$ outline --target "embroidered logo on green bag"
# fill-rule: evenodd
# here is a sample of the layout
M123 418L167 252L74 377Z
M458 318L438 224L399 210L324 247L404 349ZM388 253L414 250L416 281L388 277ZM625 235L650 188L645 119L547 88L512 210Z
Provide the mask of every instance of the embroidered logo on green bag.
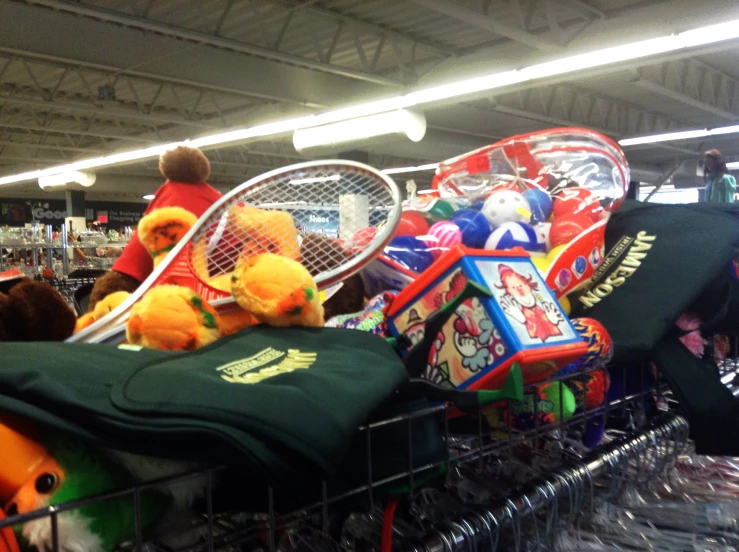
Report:
M285 352L269 347L248 358L237 360L216 368L223 379L231 383L252 384L260 382L271 377L301 369L308 369L316 363L318 353L305 353L295 349L289 349Z

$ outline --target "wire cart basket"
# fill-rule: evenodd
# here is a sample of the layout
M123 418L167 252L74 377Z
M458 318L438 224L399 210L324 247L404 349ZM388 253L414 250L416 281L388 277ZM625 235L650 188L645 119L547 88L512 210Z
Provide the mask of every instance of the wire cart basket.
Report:
M281 551L358 550L434 552L500 550L554 550L558 534L623 488L644 486L670 472L690 455L688 426L660 377L644 367L621 374L611 372L611 379L626 378L639 383L616 396L611 395L594 409L581 402L575 415L558 423L542 425L534 415L532 428L517 431L509 421L501 427L490 428L484 415L468 418L476 421L460 425L446 406L434 406L360 427L357 440L363 442L367 460L356 465L352 488L337 490L331 481L305 481L317 498L297 506L286 490L267 485L251 489L251 494L261 494L264 509L245 511L237 499L225 507L217 498L229 484L223 478L230 466L214 466L119 491L42 509L0 521L0 529L44 518L51 524L52 551L65 550L59 541L59 516L82 507L126 496L134 503L136 538L120 549L137 551L208 550ZM202 503L173 527L160 526L153 534L142 531L141 493L170 483L200 480L205 491ZM398 445L408 463L391 474L376 471L378 444L389 428L406 437ZM443 434L444 453L432 462L419 462L414 450L422 441L423 424L430 422ZM590 451L579 442L589 420L607 419L609 428L602 443ZM732 386L739 371L737 358L727 358L720 363L724 382ZM565 376L569 378L583 377L582 373ZM533 408L542 408L537 398Z

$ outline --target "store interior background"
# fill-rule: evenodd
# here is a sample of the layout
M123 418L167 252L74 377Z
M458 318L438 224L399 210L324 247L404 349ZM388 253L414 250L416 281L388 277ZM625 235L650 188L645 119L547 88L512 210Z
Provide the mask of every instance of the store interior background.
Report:
M739 8L734 1L630 0L331 0L309 1L277 0L37 0L15 1L0 1L0 176L236 129L400 94L408 90L445 83L739 18ZM205 149L212 163L211 184L224 191L266 171L315 157L346 157L364 161L378 168L413 167L438 162L510 136L558 126L583 126L602 132L616 140L670 132L734 125L739 119L739 40L703 46L439 102L424 109L427 127L422 141L391 137L307 155L296 152L291 133ZM698 202L703 180L697 163L704 148L719 148L730 162L739 162L739 133L624 147L632 170L633 193L643 200L660 184L651 202ZM88 222L104 211L110 224L134 223L161 182L156 157L140 162L94 170L96 183L83 191ZM36 180L0 187L4 216L12 207L43 222L61 221L70 186L43 191ZM432 170L394 175L401 186L412 177L421 191L430 185Z

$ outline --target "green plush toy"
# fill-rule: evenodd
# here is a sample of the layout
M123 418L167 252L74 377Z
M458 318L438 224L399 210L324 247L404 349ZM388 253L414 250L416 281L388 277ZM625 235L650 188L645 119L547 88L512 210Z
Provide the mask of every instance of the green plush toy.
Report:
M28 465L21 479L8 472L0 464L0 482L16 481L13 495L4 504L4 512L9 517L32 512L50 506L63 506L75 501L131 488L145 480L181 473L183 465L179 463L154 459L92 447L78 440L59 436L42 436L36 441L16 434L12 443L25 443L25 451L33 451L33 465ZM63 552L101 552L111 550L123 543L133 540L136 535L136 519L133 492L113 498L94 502L72 509L63 508L57 517L59 550ZM145 489L139 493L141 531L146 531L159 521L174 508L190 505L194 496L202 489L203 481L163 487L157 490ZM52 527L50 517L45 517L16 526L16 535L22 548L34 548L38 550L52 550ZM0 423L0 445L10 445L10 438L4 443L2 437L11 433ZM27 443L44 444L32 448Z

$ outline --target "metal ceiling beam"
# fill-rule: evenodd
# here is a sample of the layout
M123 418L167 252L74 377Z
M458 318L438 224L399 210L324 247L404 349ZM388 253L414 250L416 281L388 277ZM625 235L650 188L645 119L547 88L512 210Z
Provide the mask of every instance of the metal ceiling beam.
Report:
M153 21L148 19L103 9L90 7L64 0L27 0L28 3L98 20L156 33L174 38L259 57L357 80L384 85L398 85L397 81L380 76L307 59L302 57L248 44L234 40L219 37L204 33Z
M509 107L495 103L492 103L490 107L495 112L550 125L561 126L571 126L573 122L567 120L527 111ZM593 128L593 130L603 131L601 129Z
M656 66L648 66L634 71L636 85L653 92L729 121L739 121L739 79L697 59L684 59Z
M739 114L735 114L720 108L708 104L677 91L671 90L660 84L644 79L639 78L632 83L643 89L667 98L672 99L685 105L691 107L698 109L724 119L732 121L739 119Z
M553 84L507 93L502 93L489 98L494 110L514 116L527 118L549 124L570 126L575 125L585 126L615 137L629 136L675 130L689 126L685 121L651 110L647 110L635 104L569 84Z
M560 50L561 46L548 41L528 32L497 21L482 13L467 9L447 0L410 0L414 3L454 19L504 37L539 50L552 51Z
M417 45L422 47L426 51L439 57L451 57L457 54L452 48L445 45L431 41L414 37L397 32L377 24L372 23L329 9L298 2L294 0L279 0L279 3L302 12L347 23L356 28L380 35L383 35L398 41Z
M93 148L87 148L67 146L51 144L45 144L26 142L17 142L4 140L0 140L0 145L21 148L26 148L47 150L54 151L64 151L101 155L112 153L112 150L104 150Z
M2 154L4 155L0 155L0 163L6 164L19 163L30 163L41 166L42 165L50 165L57 164L65 160L60 158L55 159L49 158L29 157L9 155Z
M603 11L581 0L552 0L557 4L567 7L577 13L582 17L589 19L603 19L607 18L607 14Z
M221 128L217 125L204 123L154 114L147 114L135 111L130 111L113 108L105 108L83 103L56 100L50 101L32 98L0 94L0 102L4 102L42 107L57 110L68 110L99 115L114 118L132 119L156 123L173 124L205 130L215 130Z
M61 66L85 67L114 75L125 75L161 83L178 84L230 94L313 108L340 105L348 99L376 95L384 87L300 67L280 63L223 49L215 49L197 44L189 44L172 37L97 20L15 2L0 2L0 44L9 55L24 55L57 63ZM90 39L102 44L116 44L109 48L90 48ZM34 33L25 32L29 21L33 21ZM55 41L48 41L47 36L55 36Z
M46 127L12 123L0 121L0 128L4 128L24 131L39 132L51 134L56 134L91 137L134 142L151 144L158 143L156 140L123 134L117 135L78 130L53 127Z
M185 78L180 78L167 75L154 74L129 68L123 68L119 66L84 61L77 58L52 55L42 52L10 47L0 46L0 52L8 59L15 58L26 59L55 65L61 68L67 68L86 69L110 74L112 80L118 75L125 75L157 85L161 84L186 87L245 98L290 103L297 103L301 105L311 105L311 103L284 97L250 91L245 89L217 85ZM8 39L10 35L4 34L3 39ZM54 52L58 52L61 48L55 48ZM315 104L316 107L324 104ZM3 22L0 18L0 26Z
M531 121L539 122L547 125L562 126L566 126L581 125L609 136L614 139L622 138L626 135L622 132L600 126L594 121L591 123L585 123L572 119L564 119L525 110L509 107L493 102L490 109L496 112L507 115ZM666 143L656 143L651 146L685 155L696 156L699 152L686 148ZM620 105L621 110L630 108L630 106L626 106Z

